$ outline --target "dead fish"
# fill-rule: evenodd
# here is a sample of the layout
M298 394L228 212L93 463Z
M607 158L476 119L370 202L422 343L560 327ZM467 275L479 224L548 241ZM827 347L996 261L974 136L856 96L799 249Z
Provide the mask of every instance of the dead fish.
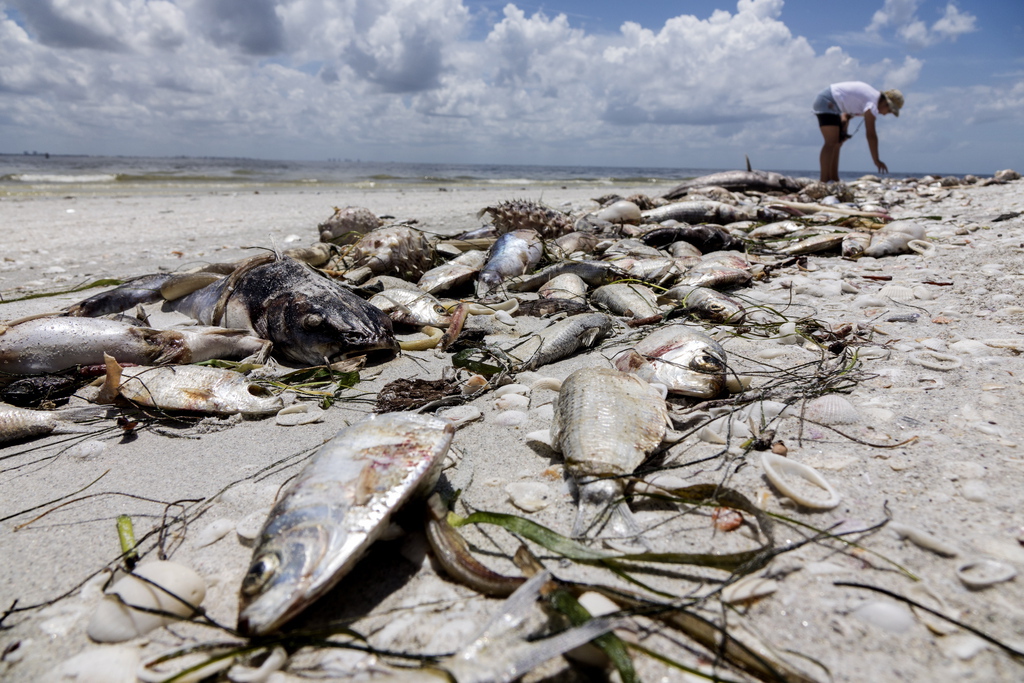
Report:
M421 231L402 225L395 225L375 229L362 236L351 248L343 261L359 271L346 273L346 278L359 283L371 275L394 274L408 280L416 280L432 266L432 251L426 237Z
M538 291L538 296L543 299L566 299L582 303L586 302L587 284L580 276L573 273L564 273L553 278L542 285Z
M626 478L660 447L667 432L668 416L665 401L646 382L634 375L603 367L588 367L572 372L561 385L550 429L551 445L563 454L566 470L579 486L579 509L572 536L580 536L588 524L601 516L608 505L623 496ZM622 523L615 531L635 535L639 532L624 502L616 510Z
M798 255L839 250L845 238L848 233L842 232L835 232L833 233L821 234L801 239L790 243L784 247L777 249L776 252L780 254L791 255Z
M479 250L469 250L462 253L450 261L426 271L419 279L417 285L422 290L432 294L444 292L467 285L473 281L486 262L486 252Z
M523 292L536 291L547 282L558 276L571 273L578 276L588 285L595 287L626 277L625 272L614 263L602 261L589 260L585 261L563 261L553 264L531 274L512 278L505 282L505 288L510 291Z
M381 311L346 288L296 260L271 254L250 259L227 278L179 299L164 303L165 309L181 312L205 324L252 330L259 336L273 342L273 353L281 359L307 365L318 365L372 352L396 353L398 349L390 319Z
M420 327L428 325L438 327L447 327L452 320L446 308L432 295L419 289L388 289L370 298L369 303L383 311L395 323L403 325Z
M590 300L593 304L602 306L615 315L633 318L648 318L663 313L657 303L657 295L649 288L639 283L614 283L597 288L591 293Z
M642 212L643 218L647 223L659 223L670 220L693 224L704 223L712 223L721 225L746 220L756 220L767 221L782 220L787 215L780 211L763 207L737 206L710 200L684 201L676 202Z
M0 371L13 374L30 375L54 373L80 365L102 364L105 352L120 358L123 362L142 365L186 364L212 359L238 359L266 353L270 343L243 330L214 327L185 327L163 330L135 326L108 319L58 316L31 319L6 328L0 327Z
M793 236L804 231L808 230L807 226L792 220L783 220L759 226L747 233L749 238L761 240Z
M647 245L658 248L666 248L677 242L685 242L696 248L700 254L717 251L728 250L742 251L744 247L743 241L717 225L672 225L652 229L642 235L640 239Z
M707 335L685 325L668 325L656 329L632 348L619 353L613 360L615 367L621 371L635 374L646 382L662 384L667 387L669 392L699 398L712 398L721 393L725 386L726 354L720 344Z
M238 628L243 635L256 636L274 632L335 585L348 572L385 529L391 514L416 493L433 488L455 431L449 421L422 414L397 412L372 416L342 430L317 452L283 493L263 526L249 569L241 584Z
M112 356L104 355L107 373L96 399L98 403L111 404L120 396L135 404L167 410L177 410L221 414L266 415L282 410L283 400L268 390L249 381L240 373L220 368L192 365L123 368Z
M695 265L699 263L699 259L691 258L678 259L662 255L655 258L633 259L625 259L614 262L623 269L628 277L638 279L650 284L661 287L668 286L686 273Z
M555 239L547 243L547 249L552 259L565 259L578 252L593 253L603 238L591 232L573 231Z
M0 403L0 443L30 439L54 433L79 433L88 430L82 426L71 424L72 421L82 421L96 418L106 411L105 407L98 409L94 406L59 411L41 410L33 410Z
M523 200L503 201L494 206L486 207L479 212L478 216L490 215L498 234L522 230L532 230L546 239L556 238L573 231L574 222L570 216L561 212L531 201Z
M789 193L797 191L810 183L811 179L790 177L775 172L755 170L734 170L713 173L684 181L674 187L663 195L667 199L676 199L685 195L692 190L713 186L719 187L732 191L751 191L766 192L777 191Z
M645 243L641 240L637 238L625 238L616 241L603 251L602 256L602 260L615 260L621 258L633 258L635 259L664 257L664 254L656 248Z
M154 303L163 299L160 291L162 286L173 277L174 273L161 273L141 276L130 280L113 289L94 295L70 307L67 311L68 316L98 317L126 311L140 304Z
M503 345L500 349L513 361L517 364L516 371L531 370L567 357L582 348L588 347L609 334L615 323L610 316L602 313L584 313L568 317L536 333L514 342Z
M745 316L745 308L740 302L711 288L686 285L678 285L660 295L658 303L673 303L677 311L691 313L702 319L718 323L741 324Z
M543 246L536 231L532 230L516 230L501 235L489 251L487 261L478 276L477 289L477 297L483 297L499 287L505 280L528 273L539 261L543 252Z
M720 251L705 254L700 263L693 267L682 277L677 281L677 285L685 285L707 287L714 289L728 289L747 285L753 278L749 264L741 253L730 251Z

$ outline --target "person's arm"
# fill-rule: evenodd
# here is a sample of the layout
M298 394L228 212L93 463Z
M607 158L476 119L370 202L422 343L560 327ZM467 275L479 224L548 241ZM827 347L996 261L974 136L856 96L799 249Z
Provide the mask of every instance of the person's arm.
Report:
M888 173L888 169L885 163L880 160L878 153L878 139L875 124L876 118L872 111L869 110L864 113L865 121L865 131L870 153L873 161L880 173Z

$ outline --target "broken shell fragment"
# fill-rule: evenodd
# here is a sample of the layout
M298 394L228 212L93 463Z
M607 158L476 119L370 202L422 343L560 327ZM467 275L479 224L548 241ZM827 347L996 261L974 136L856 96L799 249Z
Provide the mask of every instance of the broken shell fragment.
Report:
M554 498L551 488L545 484L538 482L513 482L506 485L505 490L514 506L526 512L536 512L548 506Z
M275 420L277 425L286 426L295 426L320 422L324 420L325 411L316 406L305 403L296 403L280 410L277 414Z
M752 601L773 594L778 589L779 583L773 579L757 576L747 576L723 588L721 592L721 601L727 604L737 604Z
M957 576L966 587L975 590L979 590L1001 582L1009 581L1017 575L1017 570L1009 564L986 558L981 558L968 561L960 565L956 570Z
M761 461L765 474L769 481L776 489L799 505L813 509L824 510L836 507L841 500L840 496L828 481L814 468L770 452L763 452ZM823 498L815 489L822 491L826 494Z
M201 577L189 568L171 561L158 561L142 565L135 570L134 574L126 576L116 582L97 607L90 620L87 630L89 637L97 642L120 642L134 638L175 620L175 616L184 618L190 616L204 599L206 590L205 583ZM169 613L167 616L153 612L139 611L133 607Z

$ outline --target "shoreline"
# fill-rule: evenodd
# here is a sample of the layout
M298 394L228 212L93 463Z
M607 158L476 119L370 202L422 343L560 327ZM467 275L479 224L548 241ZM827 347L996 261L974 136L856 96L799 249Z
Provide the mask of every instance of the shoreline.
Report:
M811 318L869 326L875 357L864 356L855 386L843 394L859 409L861 421L838 428L858 441L791 420L778 428L792 459L816 468L843 496L839 507L822 513L787 507L764 479L758 453L693 439L671 449L665 473L689 484L724 482L772 511L818 528L867 529L887 517L957 547L958 557L947 558L900 538L890 529L852 536L864 550L817 542L778 556L765 571L776 592L739 609L738 618L781 650L791 649L824 663L837 681L938 679L1011 680L1021 675L1021 665L964 629L937 635L929 621L895 600L834 582L871 584L938 604L911 589L922 585L942 600L939 609L1018 647L1024 624L1023 577L971 591L957 579L958 566L985 557L1024 571L1024 450L1024 427L1018 418L1024 401L1024 219L1024 180L998 186L938 188L905 197L893 216L943 216L925 223L937 251L928 259L917 254L853 261L815 255L736 295L751 305L773 305L795 320ZM207 583L206 611L218 624L235 624L238 589L253 550L235 531L258 520L306 456L345 425L372 411L371 399L386 383L399 378L437 379L452 364L449 356L416 351L372 369L314 424L285 428L269 420L204 420L206 431L150 424L132 436L112 427L100 434L55 436L0 448L0 517L12 517L0 525L0 609L42 603L70 590L70 596L49 606L11 615L0 634L0 651L18 642L18 655L0 662L0 677L32 681L78 652L121 649L146 657L187 643L228 637L215 629L184 623L116 647L90 643L84 632L110 565L118 556L115 518L129 513L148 558L163 552L198 572ZM245 247L306 246L336 206L357 205L446 237L482 225L476 212L501 200L533 199L563 210L591 209L595 196L650 191L644 185L601 185L581 188L518 187L250 192L1 199L0 222L9 227L0 283L4 297L65 288L102 277L125 277L250 256ZM438 575L421 532L406 520L408 536L378 544L344 581L303 617L307 625L348 619L379 648L434 654L466 641L501 604ZM524 423L505 425L492 393L473 400L484 418L459 429L444 480L473 508L521 515L567 534L576 508L558 455L526 437L548 427L547 409L556 393L535 390ZM723 343L737 371L772 378L791 371L794 385L811 380L821 357L801 344L784 345L771 338L726 338ZM658 537L661 550L727 552L751 546L749 532L714 533L706 514L678 518L675 537ZM510 558L517 545L510 535L476 527L462 530L487 565L507 575L519 575ZM289 667L313 666L338 676L370 665L367 656L353 652L330 653L307 648L294 656ZM7 320L57 309L87 297L91 292L0 303L0 319ZM538 369L537 375L563 379L576 368L605 363L621 345L589 351ZM513 506L506 485L515 482L546 487L551 503L532 514ZM697 571L705 584L652 573L641 579L679 596L716 585L723 575ZM556 576L612 585L606 572L544 556ZM679 673L638 654L637 665L646 681ZM878 295L883 286L903 283L928 295L899 301ZM960 365L945 371L916 363L925 351L954 357ZM669 636L650 634L643 643L683 659ZM635 511L642 523L661 523L666 510L652 504ZM514 329L495 321L480 321L495 339L512 338ZM561 670L556 659L526 679L536 681ZM159 534L165 516L184 511L188 518ZM207 543L221 519L230 521L230 532ZM915 583L893 569L893 562L923 580ZM845 283L857 290L832 293L830 283ZM800 539L789 526L779 542ZM159 323L177 320L154 312ZM102 444L89 451L78 442Z

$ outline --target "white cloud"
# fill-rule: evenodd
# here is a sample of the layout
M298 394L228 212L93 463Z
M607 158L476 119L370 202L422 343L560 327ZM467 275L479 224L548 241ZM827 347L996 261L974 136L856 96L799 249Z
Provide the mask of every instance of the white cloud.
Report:
M943 16L930 27L916 15L921 0L885 0L883 7L874 13L871 23L867 26L861 36L847 36L852 40L859 38L866 39L870 42L883 43L887 41L890 35L899 37L903 43L912 49L919 50L947 41L955 41L959 36L976 30L976 16L960 11L953 2L949 2L945 7Z

